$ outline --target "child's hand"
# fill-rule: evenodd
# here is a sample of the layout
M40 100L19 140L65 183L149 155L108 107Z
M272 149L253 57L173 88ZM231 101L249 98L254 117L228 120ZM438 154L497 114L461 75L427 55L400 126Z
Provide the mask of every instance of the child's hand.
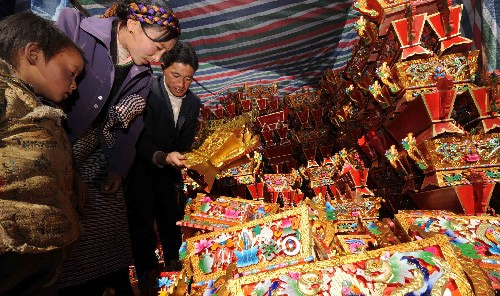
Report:
M175 151L168 154L165 160L166 164L167 164L179 170L186 167L184 163L181 161L186 159L185 156L178 152Z
M107 178L106 182L101 186L101 192L105 194L112 194L117 192L121 186L122 184L122 177L116 173L113 172L109 172Z

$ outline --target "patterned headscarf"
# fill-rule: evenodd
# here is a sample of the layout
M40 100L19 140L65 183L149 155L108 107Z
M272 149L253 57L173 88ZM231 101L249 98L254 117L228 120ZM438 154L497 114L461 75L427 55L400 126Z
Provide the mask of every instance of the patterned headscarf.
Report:
M128 13L127 18L141 22L150 25L155 25L162 26L168 28L170 32L175 32L175 36L179 36L181 32L180 23L171 10L156 6L157 5L146 5L139 3L132 2L128 6ZM102 18L107 18L112 17L117 15L117 10L120 5L116 1L102 16Z
M155 24L166 27L170 27L175 30L177 30L179 35L181 30L180 26L179 21L172 12L171 13L163 8L155 5L146 5L134 3L129 3L129 13L128 18L134 20L151 25Z

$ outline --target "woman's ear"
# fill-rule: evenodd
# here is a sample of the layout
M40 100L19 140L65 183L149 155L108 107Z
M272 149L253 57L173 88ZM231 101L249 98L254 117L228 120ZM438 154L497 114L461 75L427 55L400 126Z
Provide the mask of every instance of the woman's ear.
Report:
M139 21L134 20L130 19L128 19L127 22L127 31L128 29L129 33L134 34L138 33L138 30L142 28L139 27L141 26Z
M35 65L40 61L43 59L43 52L40 47L38 43L32 42L28 42L25 46L20 55L20 58L24 58L28 61L30 65Z

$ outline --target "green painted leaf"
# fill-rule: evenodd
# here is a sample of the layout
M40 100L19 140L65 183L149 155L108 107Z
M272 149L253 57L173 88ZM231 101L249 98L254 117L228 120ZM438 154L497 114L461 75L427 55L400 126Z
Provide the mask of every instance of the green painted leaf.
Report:
M480 259L482 258L474 248L474 245L466 243L460 243L462 244L457 243L453 245L459 249L460 249L462 255L463 255L470 258L476 259Z
M202 258L199 262L198 265L200 269L203 273L209 273L212 271L212 267L214 262L214 259L208 254L204 254L203 253Z
M201 212L205 213L209 211L211 207L210 203L203 203L200 208Z
M423 260L428 264L434 265L435 266L436 264L433 259L434 255L430 252L424 251L420 251L422 252L418 252L418 256L415 256L418 258Z

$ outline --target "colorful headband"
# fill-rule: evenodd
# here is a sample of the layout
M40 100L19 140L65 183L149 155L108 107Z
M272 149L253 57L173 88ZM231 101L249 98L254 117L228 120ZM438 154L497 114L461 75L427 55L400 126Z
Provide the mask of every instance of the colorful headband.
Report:
M181 28L178 20L173 13L171 13L163 8L152 5L149 6L141 4L131 3L129 5L129 13L128 18L134 20L151 25L155 24L176 30L180 33Z

